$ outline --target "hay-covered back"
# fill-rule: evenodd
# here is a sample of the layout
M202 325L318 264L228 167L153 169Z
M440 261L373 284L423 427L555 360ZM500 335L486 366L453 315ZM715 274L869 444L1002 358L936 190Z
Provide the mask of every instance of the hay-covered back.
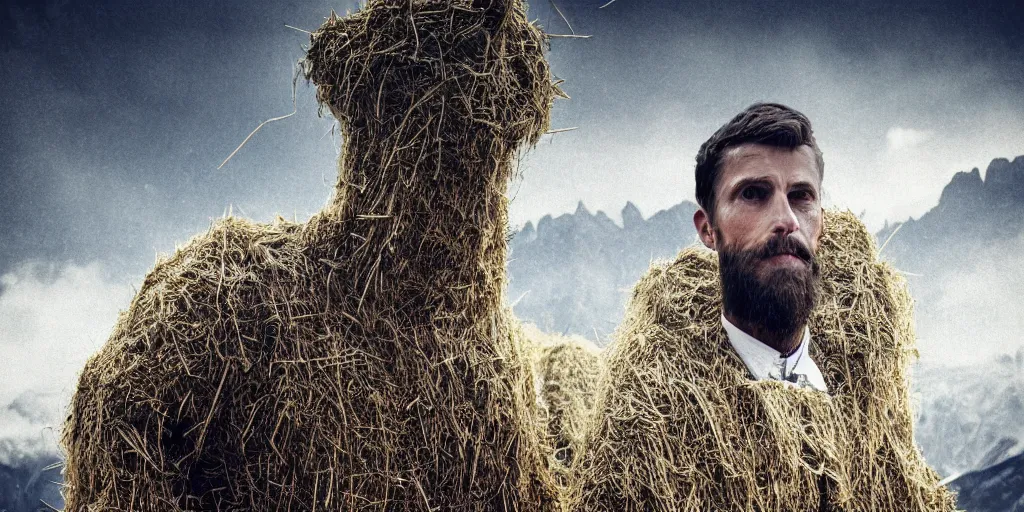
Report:
M672 264L654 267L635 288L625 321L607 358L608 375L600 390L570 491L570 509L582 511L736 511L854 510L946 511L954 509L951 493L937 486L938 476L928 468L914 445L906 376L914 348L910 299L902 278L878 259L872 237L852 214L827 212L820 252L823 294L810 322L812 337L811 355L822 371L831 394L785 386L780 382L751 380L743 363L730 346L720 322L721 306L717 259L709 250L686 248Z
M266 225L226 218L155 267L106 344L83 370L64 434L67 511L86 510L554 510L558 506L556 485L536 428L535 396L530 361L516 338L516 323L504 308L507 204L504 194L516 149L544 131L553 94L541 32L528 22L520 1L374 0L348 18L331 17L312 37L307 60L308 75L340 122L344 143L335 195L328 207L303 225L282 222Z

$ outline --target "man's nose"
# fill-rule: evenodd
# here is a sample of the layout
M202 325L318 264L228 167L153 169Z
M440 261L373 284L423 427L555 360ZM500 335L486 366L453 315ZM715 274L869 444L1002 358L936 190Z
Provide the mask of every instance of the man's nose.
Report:
M771 229L774 235L788 235L800 229L799 222L790 204L786 193L775 194L772 203L772 209L770 213L772 221Z

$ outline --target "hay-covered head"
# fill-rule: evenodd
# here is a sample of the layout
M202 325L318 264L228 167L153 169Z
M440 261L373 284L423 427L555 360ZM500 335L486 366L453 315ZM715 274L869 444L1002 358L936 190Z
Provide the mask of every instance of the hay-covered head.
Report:
M438 138L488 135L516 146L523 141L533 143L548 127L550 105L558 90L552 83L544 53L547 43L540 29L527 21L525 6L518 0L374 0L354 14L341 18L332 15L312 36L306 59L306 77L318 87L318 99L350 130L368 129L386 138L394 130L424 127L439 119L444 133L429 134Z

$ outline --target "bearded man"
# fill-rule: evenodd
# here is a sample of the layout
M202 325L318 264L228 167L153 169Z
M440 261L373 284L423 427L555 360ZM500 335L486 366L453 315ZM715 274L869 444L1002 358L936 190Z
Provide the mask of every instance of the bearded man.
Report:
M824 378L808 353L810 334L806 324L818 296L819 267L814 258L823 229L823 211L820 200L824 163L806 116L779 104L759 104L752 106L721 128L699 150L696 169L696 195L700 208L694 215L694 224L703 244L718 253L722 291L722 323L730 342L754 378L781 380L827 392Z
M910 298L900 275L878 258L873 237L853 214L822 210L823 159L806 116L780 104L754 104L724 125L701 147L697 158L695 227L705 247L684 249L672 263L655 265L635 287L625 319L610 348L592 416L585 430L567 494L568 508L574 511L949 511L955 508L953 496L943 487L914 444L906 372L914 346Z

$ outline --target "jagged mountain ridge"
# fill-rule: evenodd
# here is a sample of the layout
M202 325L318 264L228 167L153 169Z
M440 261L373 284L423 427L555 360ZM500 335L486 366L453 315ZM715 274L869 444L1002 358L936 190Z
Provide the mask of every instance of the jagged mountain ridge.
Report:
M877 234L881 242L888 240L884 254L906 271L920 273L932 269L954 266L972 250L996 240L1004 240L1019 236L1024 228L1024 154L1011 161L1005 158L997 158L991 161L983 179L978 168L955 174L943 190L938 204L919 218L887 226Z
M509 279L508 295L518 315L549 332L580 334L603 343L622 319L626 294L649 267L652 260L672 257L682 248L695 240L692 216L698 205L685 201L645 220L634 203L627 203L622 212L623 226L619 227L603 212L590 213L581 201L574 213L553 217L549 215L541 218L536 227L529 222L516 234L510 244Z
M529 222L514 236L510 245L509 296L519 317L549 331L584 335L604 344L622 317L628 293L653 260L673 258L681 248L697 241L691 218L698 205L685 201L658 213L645 220L633 203L627 203L622 212L623 226L619 227L603 212L590 213L581 201L574 213L542 218L535 227ZM979 169L957 173L943 191L938 205L919 218L888 225L877 234L880 245L885 244L884 257L901 269L916 274L926 270L936 276L935 269L957 269L973 249L1024 234L1024 158L1023 154L1012 161L1001 157L991 161L983 181ZM937 292L938 286L926 279L911 279L912 293L926 304Z
M1020 454L990 467L963 475L952 482L949 486L958 492L958 507L971 512L1024 512L1024 454Z

